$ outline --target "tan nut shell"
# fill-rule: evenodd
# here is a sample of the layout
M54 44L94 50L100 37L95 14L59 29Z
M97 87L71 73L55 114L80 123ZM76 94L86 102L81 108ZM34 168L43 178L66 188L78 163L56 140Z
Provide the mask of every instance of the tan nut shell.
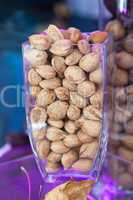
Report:
M46 107L46 106L50 104L54 101L56 97L54 91L50 90L46 90L44 89L42 90L41 90L37 96L36 103L38 106Z
M30 89L30 94L34 97L36 97L41 90L42 89L38 86L31 86Z
M122 51L116 54L116 62L118 65L120 67L127 70L130 69L132 69L133 67L133 55L129 53L126 52L126 51Z
M70 103L80 108L86 107L87 103L88 103L88 99L81 96L75 92L70 92Z
M40 140L42 141L38 141L36 144L36 147L39 157L42 159L46 158L48 156L50 148L50 142L47 140Z
M74 134L76 132L77 128L74 122L69 120L66 122L65 123L64 127L66 131L67 132L71 134Z
M94 159L94 157L95 157L98 150L98 142L96 141L92 141L94 142L88 143L83 144L80 148L80 158L87 158Z
M38 129L32 132L33 138L36 140L41 140L45 138L46 136L46 129L44 128L40 128L42 129Z
M58 99L63 101L68 100L69 100L69 90L67 88L63 87L59 87L55 89L55 93Z
M97 109L96 107L92 105L89 105L83 109L83 115L86 119L95 120L101 120L102 118L102 110Z
M64 139L67 134L65 134L67 133L62 130L55 127L50 127L47 129L47 133L46 136L48 139L48 140L52 141L56 141Z
M49 39L48 35L40 34L33 34L35 35L31 35L29 38L29 41L32 46L33 47L39 50L46 50L50 48L51 42L50 37Z
M102 125L100 121L96 121L83 119L80 120L81 119L78 120L79 126L80 126L82 131L90 136L94 137L98 137L100 134Z
M64 125L64 121L62 120L60 120L56 121L58 120L53 120L49 118L48 121L47 119L48 124L52 126L60 129L61 127L62 129Z
M90 73L89 77L90 81L91 81L99 85L101 85L103 80L102 72L101 68L99 68L94 71Z
M63 77L64 76L64 72L66 68L65 61L65 59L63 57L59 56L54 56L52 59L51 64L52 62L52 65L59 76L59 77Z
M56 75L56 73L52 66L48 65L40 65L42 66L38 66L37 65L36 70L40 76L44 78L45 79L51 79L55 77Z
M45 51L41 51L36 49L28 49L24 55L25 58L29 63L30 64L34 67L36 67L38 65L42 65L46 64L48 55L47 54Z
M59 40L52 44L51 49L50 47L50 52L54 54L54 55L61 56L66 56L71 53L72 49L72 42L70 40L66 39L61 39L63 40Z
M82 54L86 54L90 53L91 50L90 45L87 40L83 39L81 40L79 40L78 43L78 47L80 51Z
M61 167L59 163L47 162L46 166L45 167L47 173L54 173L58 171L59 171L60 167Z
M74 65L78 64L79 61L82 56L82 54L78 51L80 50L74 49L71 54L68 55L65 59L65 64L71 66L69 65Z
M72 150L71 150L68 152L63 154L62 159L61 157L61 162L65 169L70 168L74 162L76 162L77 159L78 161L78 153L76 151Z
M81 83L80 83L77 88L78 94L84 97L89 97L93 95L95 93L96 89L95 84L93 82L89 81L85 81Z
M132 151L129 150L123 147L120 147L118 150L118 154L124 159L128 161L133 161L133 155Z
M84 81L86 78L85 72L77 66L71 66L67 67L67 68L64 73L65 74L65 78L69 81L74 82L72 83L78 84Z
M103 94L102 90L98 90L94 95L90 97L90 103L95 106L95 107L99 109L100 108L102 107L103 103Z
M31 123L35 123L38 124L42 123L42 125L45 125L43 123L45 123L47 118L47 114L45 109L38 106L34 107L31 111L30 115Z
M46 31L48 35L52 40L53 42L54 40L54 42L59 40L64 39L64 37L60 29L54 25L49 25Z
M86 159L79 159L79 160L75 162L72 166L72 168L76 169L74 170L85 171L89 171L91 169L92 165L92 160Z
M98 68L100 63L99 58L99 54L94 52L90 53L89 53L82 57L80 60L79 64L80 68L87 72L91 72L97 69Z
M58 154L54 152L50 152L47 158L47 160L54 163L62 161L61 160L62 155L60 154Z
M113 81L113 85L116 86L122 86L127 85L128 81L128 75L127 71L119 68L118 67L115 71L115 79Z
M79 119L81 111L80 110L77 106L73 105L70 105L67 111L67 117L71 120L75 120Z
M65 118L67 111L68 108L68 104L66 102L56 101L55 102L48 106L47 111L49 117L54 120L59 120Z
M79 29L72 27L71 26L68 30L68 31L70 34L70 40L75 43L76 43L80 40L81 36L81 33Z
M77 87L76 84L75 84L72 82L66 79L63 79L62 83L63 85L63 87L67 88L71 91L76 91Z
M63 141L55 141L51 143L51 150L56 153L62 154L68 152L69 150L69 148L68 147L64 145Z
M61 86L61 80L60 79L55 77L55 78L47 80L44 80L39 83L40 86L45 89L55 89L60 86Z
M80 143L91 143L94 139L94 138L85 133L81 130L80 129L77 133L77 137L78 136L80 141L82 142Z
M117 40L123 38L125 34L125 30L123 26L119 20L111 20L113 21L109 21L109 23L107 23L105 30L113 34L114 38Z
M81 145L81 143L78 137L76 136L78 135L72 134L71 135L67 135L63 141L66 146L70 148L72 148L77 147Z
M36 86L40 83L38 82L41 82L41 78L39 74L32 68L31 68L28 73L28 80L31 85Z

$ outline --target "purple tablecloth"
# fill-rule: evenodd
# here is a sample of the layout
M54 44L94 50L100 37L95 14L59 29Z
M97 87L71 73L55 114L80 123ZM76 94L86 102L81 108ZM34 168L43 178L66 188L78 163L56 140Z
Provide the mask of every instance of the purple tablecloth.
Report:
M48 191L52 188L56 186L56 184L52 184L44 183L38 170L35 162L34 159L33 155L29 155L19 159L15 159L11 161L4 162L0 164L0 200L42 200L40 198L40 186L44 186L42 191ZM127 195L122 192L118 194L116 189L113 185L112 179L106 175L106 171L104 170L100 180L94 188L93 195L93 199L92 197L91 200L132 200L133 198L133 193L129 195ZM28 175L30 180L31 188L31 195L30 199L28 197L29 194L28 183L25 173L21 170L21 167L23 167ZM89 197L88 200L90 200L90 199Z
M40 200L38 190L39 192L39 186L42 185L42 181L41 177L34 160L32 155L20 159L7 162L0 164L0 200L28 200L28 183L26 177L26 176L22 170L21 169L22 165L25 168L29 175L31 184L31 200Z

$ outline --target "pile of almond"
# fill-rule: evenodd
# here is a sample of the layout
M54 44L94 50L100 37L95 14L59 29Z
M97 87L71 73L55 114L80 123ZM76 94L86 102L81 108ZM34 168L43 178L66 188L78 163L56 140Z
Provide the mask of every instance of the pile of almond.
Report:
M110 151L121 158L121 160L125 160L125 162L119 161L117 160L111 161L111 167L110 169L115 178L121 186L126 189L133 189L133 26L129 26L125 21L115 19L109 22L106 26L106 31L111 32L113 35L115 40L114 43L116 48L114 49L116 50L115 54L116 70L114 83L115 89L115 121L112 132L110 140ZM133 23L132 21L131 19L131 23Z
M107 33L103 32L98 32L88 35L75 28L69 28L66 30L59 30L55 25L50 25L45 31L40 34L31 35L29 38L29 45L24 55L28 68L27 79L29 87L29 92L31 104L31 109L29 114L31 123L32 133L35 143L36 150L40 159L45 160L46 164L45 168L48 173L52 173L57 172L60 168L87 171L91 169L95 158L99 149L99 138L102 126L102 107L103 103L102 80L102 66L101 43L107 39Z

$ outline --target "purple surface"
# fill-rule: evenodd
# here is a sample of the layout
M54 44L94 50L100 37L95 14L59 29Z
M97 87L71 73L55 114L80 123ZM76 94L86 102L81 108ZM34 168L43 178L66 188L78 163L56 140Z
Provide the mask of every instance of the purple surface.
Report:
M59 182L57 183L44 183L38 170L35 162L34 159L33 155L31 155L16 160L10 161L3 163L0 164L0 200L41 200L40 195L40 186L42 186L43 196L45 191L46 192L47 192L52 188L56 187ZM132 200L133 198L133 194L126 194L122 191L120 192L115 186L111 178L106 174L106 170L104 169L100 180L94 188L93 195L93 197L87 199L90 200ZM31 188L31 198L29 199L28 197L29 193L28 186L28 182L26 176L22 170L20 169L23 165L24 168L27 172L30 180Z
M39 200L39 188L42 183L42 180L39 172L34 161L33 156L27 156L27 157L19 159L20 160L15 160L7 162L4 163L0 165L0 199L3 200L3 199L6 200L28 200L28 183L26 177L24 173L20 168L22 166L26 169L29 175L31 184L31 200Z
M27 155L32 154L32 151L30 145L22 145L24 146L14 147L4 155L1 157L0 158L0 163L3 162L10 161L8 160L13 160L18 158L23 157Z

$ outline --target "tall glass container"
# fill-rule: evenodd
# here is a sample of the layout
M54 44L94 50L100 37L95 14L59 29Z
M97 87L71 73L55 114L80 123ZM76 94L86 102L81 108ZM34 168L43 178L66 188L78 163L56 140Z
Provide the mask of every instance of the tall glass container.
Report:
M131 0L107 1L105 0L104 3L111 12L112 10L112 19L108 22L107 22L103 28L107 31L113 34L115 42L114 41L115 51L115 57L116 73L114 82L115 92L115 112L113 129L110 138L109 152L115 155L115 159L110 159L109 165L111 174L114 179L120 187L129 191L133 190L133 1Z
M28 132L31 144L38 166L45 181L52 182L60 180L68 180L72 179L79 180L92 180L96 181L99 175L106 153L109 129L112 121L112 82L113 70L109 67L110 57L110 52L112 48L112 41L106 32L80 33L79 41L75 41L76 35L74 35L73 41L70 35L71 35L71 31L78 29L71 28L67 30L61 30L51 24L46 31L29 37L29 41L23 44L24 75L25 77L25 101L27 122ZM46 47L46 41L49 41L49 45ZM55 31L53 35L50 34L53 30Z

